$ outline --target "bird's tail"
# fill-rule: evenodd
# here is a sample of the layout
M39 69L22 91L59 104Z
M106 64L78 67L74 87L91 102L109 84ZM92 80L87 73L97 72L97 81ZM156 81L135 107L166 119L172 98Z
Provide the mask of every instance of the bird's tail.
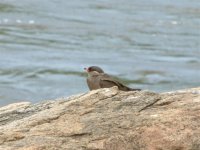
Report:
M129 91L141 91L141 89L137 89L129 88Z
M141 91L141 89L136 89L130 88L126 86L124 86L120 89L123 91Z

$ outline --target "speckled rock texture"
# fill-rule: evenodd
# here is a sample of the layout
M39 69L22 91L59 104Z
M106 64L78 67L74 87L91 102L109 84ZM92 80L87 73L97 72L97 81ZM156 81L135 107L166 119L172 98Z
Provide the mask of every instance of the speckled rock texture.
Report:
M112 88L95 90L90 92L69 97L51 100L36 104L32 104L28 102L24 102L12 104L0 108L0 150L87 150L200 150L200 88L196 88L171 92L165 93L156 93L148 91L130 92L123 92L118 90L116 86Z

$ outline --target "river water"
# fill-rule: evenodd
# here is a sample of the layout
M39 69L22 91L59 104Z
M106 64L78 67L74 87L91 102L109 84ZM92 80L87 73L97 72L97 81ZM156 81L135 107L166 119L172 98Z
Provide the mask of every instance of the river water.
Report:
M137 0L85 0L75 0L71 1L63 0L0 0L0 106L15 102L24 101L38 102L47 99L52 99L85 92L88 90L85 80L86 76L82 68L94 65L100 66L108 73L118 77L122 81L129 86L159 92L168 91L198 86L200 86L200 0Z

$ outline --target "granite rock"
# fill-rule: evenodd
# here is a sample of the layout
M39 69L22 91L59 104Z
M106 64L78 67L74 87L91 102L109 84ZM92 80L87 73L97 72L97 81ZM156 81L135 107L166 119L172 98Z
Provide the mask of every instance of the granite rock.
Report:
M90 92L69 97L46 101L37 104L33 104L26 102L16 103L0 108L0 149L5 150L200 150L200 88L196 88L164 93L156 93L148 91L135 91L127 92L119 91L116 86L112 88L108 88L96 90Z

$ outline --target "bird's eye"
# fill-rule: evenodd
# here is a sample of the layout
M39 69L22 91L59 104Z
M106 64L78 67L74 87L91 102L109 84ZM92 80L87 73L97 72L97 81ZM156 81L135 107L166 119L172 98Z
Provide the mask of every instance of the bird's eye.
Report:
M92 69L90 66L88 69L89 72L93 70Z

